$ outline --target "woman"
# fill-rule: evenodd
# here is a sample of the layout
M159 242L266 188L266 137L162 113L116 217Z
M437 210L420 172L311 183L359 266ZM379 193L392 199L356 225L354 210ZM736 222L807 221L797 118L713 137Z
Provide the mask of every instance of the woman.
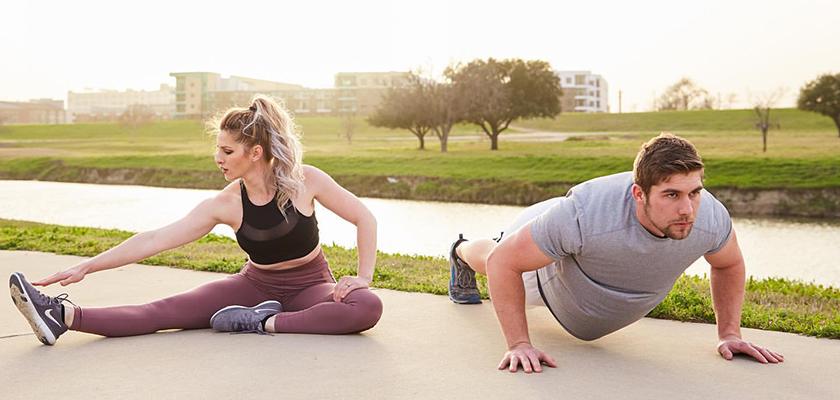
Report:
M19 273L11 274L10 288L14 302L44 344L53 345L58 337L69 329L112 337L144 334L166 329L195 329L211 327L219 331L282 332L337 334L360 332L373 327L381 317L382 303L368 288L373 276L376 248L376 221L368 209L352 194L337 184L329 175L314 167L302 164L302 149L292 120L284 108L270 98L256 95L249 108L234 108L227 111L217 125L215 162L230 183L214 197L203 201L182 219L156 230L137 234L117 246L75 266L31 284ZM62 286L81 281L87 274L126 265L196 240L206 235L218 223L234 228L237 241L250 258L239 273L174 296L143 305L97 308L77 307L63 295L53 298L39 293L32 285L45 286L59 282ZM317 221L314 214L314 200L357 227L358 259L358 276L346 276L335 282L319 244Z

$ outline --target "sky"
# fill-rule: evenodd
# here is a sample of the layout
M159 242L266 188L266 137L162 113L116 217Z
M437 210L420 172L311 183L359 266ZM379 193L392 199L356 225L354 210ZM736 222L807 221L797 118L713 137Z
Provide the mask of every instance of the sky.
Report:
M618 112L618 91L622 92L622 111L649 111L656 96L682 77L689 77L714 96L727 100L734 93L734 107L750 107L751 100L779 89L786 91L778 106L793 106L801 85L823 73L840 73L840 2L832 0L766 1L743 0L665 1L495 1L386 1L366 0L344 1L146 1L140 2L43 0L27 2L5 2L0 13L0 100L17 101L39 98L66 99L67 92L90 89L155 90L163 83L174 85L170 72L207 71L304 85L311 88L332 87L336 72L421 70L426 76L439 76L448 65L488 57L545 60L556 70L587 70L600 75L608 82L611 112Z

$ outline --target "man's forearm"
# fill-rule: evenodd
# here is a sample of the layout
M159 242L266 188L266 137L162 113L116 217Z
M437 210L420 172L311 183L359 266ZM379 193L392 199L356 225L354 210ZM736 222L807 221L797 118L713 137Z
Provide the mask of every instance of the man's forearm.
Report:
M711 289L717 324L719 338L735 335L741 338L740 327L741 311L744 298L745 270L743 262L727 268L711 268Z
M488 282L493 305L503 333L509 348L522 343L530 343L525 312L525 292L521 274L507 266L496 263L488 262L487 267Z

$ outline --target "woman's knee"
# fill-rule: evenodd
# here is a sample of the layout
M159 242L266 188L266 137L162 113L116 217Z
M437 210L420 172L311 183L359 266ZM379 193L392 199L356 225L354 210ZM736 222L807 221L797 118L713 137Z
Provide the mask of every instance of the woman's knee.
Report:
M383 305L381 299L371 291L367 289L357 289L350 293L345 298L345 303L353 305L355 313L355 319L358 325L358 332L369 329L376 325L381 317L383 309Z

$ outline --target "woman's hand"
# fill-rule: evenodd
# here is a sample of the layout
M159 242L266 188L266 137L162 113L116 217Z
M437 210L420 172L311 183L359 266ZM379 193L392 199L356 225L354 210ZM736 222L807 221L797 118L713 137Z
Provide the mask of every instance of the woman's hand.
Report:
M87 269L81 264L76 266L54 274L48 277L31 283L36 286L47 286L52 284L58 282L63 286L78 282L84 279L84 278L87 273Z
M353 276L342 276L336 284L334 290L334 302L340 302L351 292L356 289L369 288L370 281L364 278Z

